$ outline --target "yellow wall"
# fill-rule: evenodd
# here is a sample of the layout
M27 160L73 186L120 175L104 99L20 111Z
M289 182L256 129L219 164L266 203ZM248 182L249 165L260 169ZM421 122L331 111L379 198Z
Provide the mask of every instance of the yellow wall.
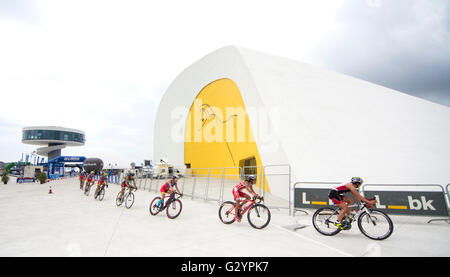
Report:
M185 164L190 164L191 168L210 168L239 167L239 162L244 159L254 156L258 167L262 165L260 157L250 124L244 103L238 87L231 79L220 79L211 83L202 89L194 101L190 109L188 117L186 121L185 142L184 148L185 148L184 158ZM233 175L237 172L229 170ZM268 186L266 181L266 190L268 190ZM262 183L258 179L257 184ZM214 172L215 175L220 172Z

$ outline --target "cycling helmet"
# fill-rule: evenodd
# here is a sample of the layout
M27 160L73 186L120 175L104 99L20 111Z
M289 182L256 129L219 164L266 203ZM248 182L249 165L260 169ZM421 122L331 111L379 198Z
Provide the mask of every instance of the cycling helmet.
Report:
M248 175L245 180L249 182L256 180L256 176L254 175Z
M351 182L353 184L357 183L362 184L363 184L363 180L359 177L352 177Z
M176 175L173 175L172 178L174 180L178 179L180 178Z

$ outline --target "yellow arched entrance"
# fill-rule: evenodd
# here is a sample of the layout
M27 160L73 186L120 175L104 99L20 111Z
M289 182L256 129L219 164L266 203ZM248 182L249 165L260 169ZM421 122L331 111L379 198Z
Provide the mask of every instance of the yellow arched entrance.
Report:
M235 82L230 79L225 78L214 81L203 88L197 96L190 108L189 114L186 121L184 151L184 162L188 168L220 168L227 167L262 166L261 159L257 147L244 103L238 87ZM257 171L252 172L251 168L248 168L245 173L250 173L254 174ZM269 190L268 186L266 181L266 190ZM262 171L258 170L258 175ZM259 180L257 183L262 184Z

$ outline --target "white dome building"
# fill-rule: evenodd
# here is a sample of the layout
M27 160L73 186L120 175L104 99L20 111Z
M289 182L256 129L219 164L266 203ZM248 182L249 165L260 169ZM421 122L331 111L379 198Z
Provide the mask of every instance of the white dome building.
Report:
M450 108L384 87L351 77L296 61L228 45L204 57L183 71L173 82L164 94L157 112L154 136L154 161L164 160L177 167L203 168L234 167L250 164L260 166L280 164L289 164L291 168L291 183L298 181L347 181L353 176L359 176L369 183L408 184L448 184L450 179ZM288 189L268 177L266 189L275 195L288 199Z

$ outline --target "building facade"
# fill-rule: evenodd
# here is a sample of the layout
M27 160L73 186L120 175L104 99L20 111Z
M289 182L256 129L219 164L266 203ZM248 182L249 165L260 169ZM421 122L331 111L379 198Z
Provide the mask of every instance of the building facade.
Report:
M450 108L348 76L293 60L232 46L228 46L211 53L184 70L172 83L163 96L157 111L154 136L154 160L162 159L178 167L199 168L258 166L285 164L290 165L293 184L297 181L342 182L347 181L353 176L360 176L369 183L446 184L450 179L450 123ZM273 178L267 176L266 189L274 194L287 199L288 190Z

